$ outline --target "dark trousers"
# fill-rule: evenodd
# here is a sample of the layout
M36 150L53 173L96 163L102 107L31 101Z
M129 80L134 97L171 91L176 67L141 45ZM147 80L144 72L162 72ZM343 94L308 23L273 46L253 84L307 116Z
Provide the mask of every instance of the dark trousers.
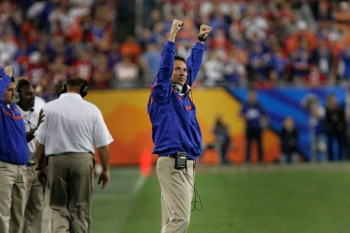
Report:
M344 144L343 142L344 138L344 133L342 132L332 131L327 133L327 138L328 146L327 151L328 149L328 159L329 161L333 161L335 160L334 155L334 140L335 138L337 145L338 143L338 160L343 160L343 156Z
M53 232L88 233L90 232L91 220L91 206L93 187L93 159L91 154L87 153L66 153L66 154L50 156L48 166L48 186L50 190L50 206L52 210L52 224Z
M246 132L246 162L250 162L251 154L251 145L252 141L256 141L257 145L258 157L259 162L263 162L263 158L262 143L262 130L260 129L247 129Z
M229 147L230 144L228 143L221 143L223 144L219 144L219 150L218 150L220 154L221 160L222 163L225 164L230 163L227 157L227 155Z

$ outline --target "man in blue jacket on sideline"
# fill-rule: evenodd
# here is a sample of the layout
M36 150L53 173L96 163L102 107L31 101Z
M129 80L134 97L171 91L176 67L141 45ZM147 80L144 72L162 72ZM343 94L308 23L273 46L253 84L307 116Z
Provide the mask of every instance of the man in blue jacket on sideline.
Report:
M191 53L187 60L179 56L175 56L175 38L177 33L181 28L184 23L180 20L174 19L169 35L168 41L165 44L161 56L161 60L158 72L151 86L151 92L147 108L152 125L152 138L155 145L153 153L158 154L157 173L161 189L162 228L161 233L186 233L189 226L191 210L191 202L193 194L194 178L194 168L196 157L202 154L202 137L199 125L196 116L196 109L189 95L191 90L191 86L194 82L200 68L205 48L204 42L212 28L206 25L201 25L196 44L192 48Z
M27 179L26 174L28 158L28 149L25 128L21 113L14 102L15 99L16 85L13 75L14 71L13 67L9 66L0 68L0 142L0 224L0 233L21 233L20 230L25 208L25 200L27 184Z

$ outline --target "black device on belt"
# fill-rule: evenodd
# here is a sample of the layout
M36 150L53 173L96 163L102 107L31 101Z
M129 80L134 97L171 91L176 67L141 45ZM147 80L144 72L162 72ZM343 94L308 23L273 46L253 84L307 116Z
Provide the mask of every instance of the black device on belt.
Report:
M27 166L34 166L36 164L35 161L29 161L27 164Z
M188 161L187 153L185 152L177 152L174 154L168 155L168 157L171 157L175 159L175 161L174 168L179 170L187 167L187 159Z

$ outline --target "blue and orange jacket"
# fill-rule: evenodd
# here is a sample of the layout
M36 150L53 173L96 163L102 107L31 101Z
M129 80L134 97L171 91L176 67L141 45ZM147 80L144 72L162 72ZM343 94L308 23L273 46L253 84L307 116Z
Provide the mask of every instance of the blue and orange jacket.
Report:
M152 153L162 156L179 152L187 152L189 158L194 159L202 153L202 136L199 124L196 117L196 108L190 98L189 93L184 94L178 93L172 88L171 80L173 69L175 53L175 42L166 41L161 56L161 60L158 72L151 86L151 92L147 107L148 112L152 125L152 138L155 146ZM191 53L186 62L187 68L187 83L190 87L194 82L200 68L205 48L205 45L198 42L192 48Z
M26 137L24 122L20 112L16 105L17 104L12 103L8 106L2 99L3 95L11 81L10 77L4 73L4 68L0 68L0 161L18 165L27 165L28 159L28 147Z

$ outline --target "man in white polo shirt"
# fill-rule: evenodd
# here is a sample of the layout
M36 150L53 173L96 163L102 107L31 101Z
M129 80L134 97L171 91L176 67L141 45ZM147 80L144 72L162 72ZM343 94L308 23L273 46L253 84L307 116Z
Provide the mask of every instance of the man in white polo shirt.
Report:
M78 77L71 77L64 86L62 93L58 99L50 102L43 106L44 121L40 126L37 133L36 168L37 177L45 189L46 181L50 192L50 206L52 210L52 218L53 232L80 232L89 233L91 224L91 215L90 213L93 187L93 163L94 147L97 148L103 170L99 177L98 185L102 182L102 189L108 184L110 178L109 171L109 145L113 140L109 132L99 109L94 105L82 99L88 93L88 87L86 81ZM45 156L48 158L47 175L46 174L46 167Z

